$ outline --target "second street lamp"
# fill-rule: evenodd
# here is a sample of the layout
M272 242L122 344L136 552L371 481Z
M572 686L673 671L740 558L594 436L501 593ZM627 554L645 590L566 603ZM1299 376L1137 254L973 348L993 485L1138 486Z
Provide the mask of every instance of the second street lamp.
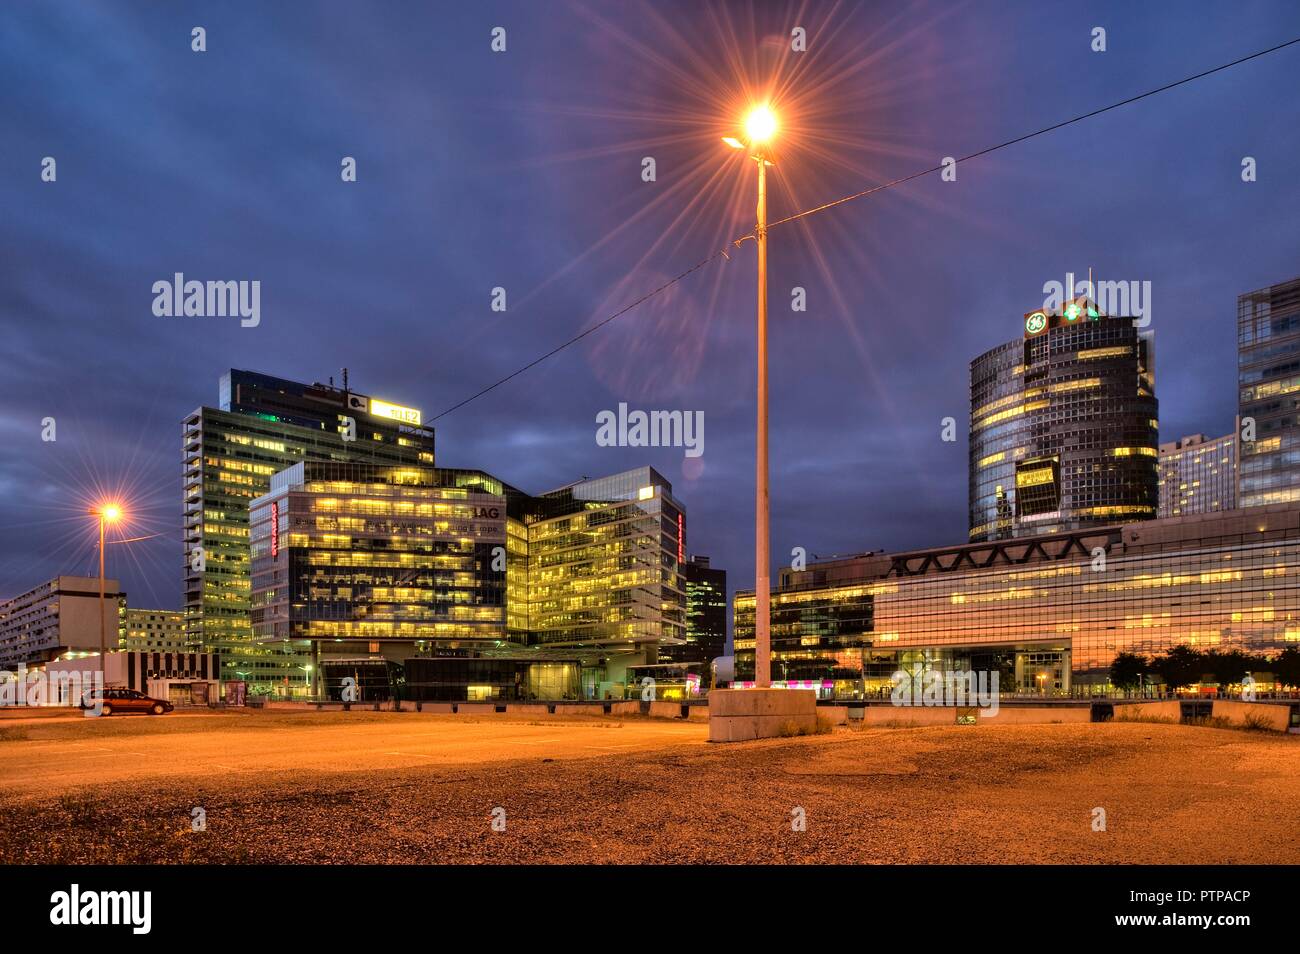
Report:
M755 686L767 689L770 685L770 540L769 513L768 416L767 333L767 208L766 169L773 164L768 157L769 146L778 128L777 118L765 103L751 110L745 121L746 143L732 137L722 137L731 148L746 149L757 164L758 174L757 222L754 236L757 247L757 390L755 540Z
M120 519L122 512L120 506L114 503L108 503L90 511L91 515L97 515L99 523L99 607L100 651L101 661L106 654L105 587L105 546L106 524Z

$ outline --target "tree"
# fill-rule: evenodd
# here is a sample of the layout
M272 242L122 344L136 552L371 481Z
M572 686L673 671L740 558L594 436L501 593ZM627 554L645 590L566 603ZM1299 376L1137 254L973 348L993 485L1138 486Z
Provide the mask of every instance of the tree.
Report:
M1281 684L1292 688L1300 686L1300 648L1294 647L1288 647L1271 660L1267 668L1273 673Z
M1138 654L1127 652L1120 652L1114 658L1110 667L1110 682L1118 688L1127 690L1135 688L1141 684L1143 678L1149 671L1148 659Z
M1203 655L1203 671L1212 674L1221 691L1226 690L1229 685L1242 685L1245 675L1268 667L1261 658L1238 649L1232 649L1227 651L1213 650Z
M1183 644L1169 650L1164 656L1155 658L1150 667L1152 672L1162 678L1172 691L1199 681L1205 670L1206 663L1205 654Z

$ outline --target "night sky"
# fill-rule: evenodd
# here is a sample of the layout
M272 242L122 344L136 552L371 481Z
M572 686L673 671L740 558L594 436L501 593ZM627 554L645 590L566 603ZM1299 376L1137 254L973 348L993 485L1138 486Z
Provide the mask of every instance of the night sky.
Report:
M1293 1L1236 3L699 4L531 3L5 3L0 9L0 303L4 356L0 387L0 597L93 566L91 499L120 493L133 519L108 555L134 606L181 606L180 420L199 405L216 405L218 376L233 366L309 382L349 371L354 390L423 409L426 420L608 315L753 228L754 165L719 142L747 103L768 89L784 123L770 197L773 219L939 163L1299 36L1300 8ZM1020 332L1021 314L1042 304L1044 283L1074 274L1150 282L1162 440L1229 431L1235 406L1235 303L1237 294L1300 275L1300 45L959 167L956 183L930 176L771 231L773 566L798 545L817 555L956 544L966 539L968 361ZM662 471L688 509L688 548L729 571L732 589L752 585L754 243L746 243L638 309L479 400L435 421L440 466L483 468L530 492L647 463ZM705 412L705 454L688 463L680 449L598 448L594 416L618 407ZM235 318L155 317L151 286L179 271L194 279L261 281L261 325L243 329ZM808 52L790 52L790 30L805 26ZM1242 157L1256 157L1259 181L1241 182ZM340 181L342 157L356 157L358 181ZM1107 52L1090 50L1092 27L1106 27ZM958 441L939 440L945 416L958 420ZM192 27L207 29L207 52L191 51ZM40 181L44 156L57 159L57 182ZM790 310L793 287L806 289L807 312ZM495 26L506 28L506 52L490 50ZM506 288L507 311L491 310L493 288ZM655 158L656 181L642 182L643 157ZM42 441L42 419L53 417L58 439Z

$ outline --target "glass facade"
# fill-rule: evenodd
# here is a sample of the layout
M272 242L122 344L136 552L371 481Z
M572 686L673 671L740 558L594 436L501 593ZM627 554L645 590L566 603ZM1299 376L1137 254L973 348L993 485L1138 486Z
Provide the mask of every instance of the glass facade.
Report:
M1158 460L1159 480L1159 517L1166 517L1218 512L1237 507L1237 436L1236 432L1207 442L1203 435L1193 435L1174 442L1160 444Z
M896 669L1000 669L1003 691L1072 693L1107 684L1109 666L1119 651L1158 656L1175 646L1271 653L1300 643L1300 507L1275 506L1256 510L1160 520L1011 541L889 555L873 555L813 565L802 571L785 570L772 597L772 678L832 680L837 694L878 693ZM738 678L753 673L754 595L740 592L734 602Z
M269 491L251 502L251 628L256 644L285 662L291 652L313 656L292 661L303 674L337 656L381 655L404 665L418 659L445 658L444 675L464 669L463 693L450 698L623 698L627 667L656 661L661 645L684 645L685 597L678 561L685 534L684 512L671 495L671 486L650 468L573 484L550 493L531 497L480 471L304 460L272 477ZM469 678L485 657L516 660L523 696L499 681ZM496 686L491 694L473 687Z
M727 594L726 571L711 567L708 556L693 556L681 567L686 596L686 628L684 645L661 647L660 662L694 662L707 664L724 653L726 640Z
M1158 405L1155 397L1151 337L1140 332L1133 319L1102 315L1085 299L1078 299L1060 314L1026 313L1024 336L985 353L971 362L971 398L969 484L969 536L972 541L997 540L1156 517L1158 495L1157 452Z
M581 684L582 664L575 660L544 660L495 656L475 658L419 658L406 661L406 698L429 701L510 702L577 700L584 697Z
M673 498L671 485L652 468L646 467L616 475L581 481L518 503L527 539L528 642L552 647L603 648L644 651L653 663L659 647L685 643L686 598L680 567L685 560L685 509Z
M405 675L403 666L385 659L365 657L352 658L343 657L322 660L319 681L322 697L331 700L363 703L408 698L405 688Z
M275 476L269 493L253 501L251 508L252 622L254 637L261 642L309 640L334 653L355 654L358 645L368 650L373 643L399 639L404 647L425 642L452 650L499 646L506 638L506 502L502 483L483 472L349 463L302 462Z
M1240 443L1239 506L1247 507L1300 501L1300 277L1283 283L1245 294L1238 297L1239 411L1242 437L1254 438Z
M183 420L182 431L186 638L191 648L220 652L223 680L246 680L254 692L284 691L306 692L308 659L303 646L272 646L254 641L249 613L251 589L248 510L251 500L268 492L272 475L302 460L362 461L432 467L434 460L433 432L392 416L411 409L394 411L376 401L384 416L370 413L370 397L324 385L307 385L233 369L220 380L220 409L201 407Z

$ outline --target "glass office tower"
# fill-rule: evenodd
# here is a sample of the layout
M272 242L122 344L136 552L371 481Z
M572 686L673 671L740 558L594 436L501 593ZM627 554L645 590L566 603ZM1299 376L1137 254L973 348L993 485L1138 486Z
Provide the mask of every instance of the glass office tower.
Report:
M681 567L686 596L686 625L684 646L662 646L658 660L663 663L676 662L708 663L724 654L726 641L727 579L726 571L711 566L709 557L693 555Z
M1159 516L1164 517L1216 512L1233 509L1237 506L1238 436L1236 432L1208 441L1202 434L1192 435L1159 446Z
M370 665L381 659L399 665L407 697L440 700L624 698L630 667L655 662L661 647L684 645L685 598L679 568L685 533L684 511L671 496L671 486L650 468L575 483L543 495L530 496L480 471L332 462L303 461L273 476L269 491L251 503L252 627L255 646L279 658L310 645L313 658L295 662L301 672L320 671L327 690L337 689L339 673L390 673Z
M685 562L685 509L672 495L672 485L651 467L644 467L611 476L584 480L513 504L526 530L528 594L527 624L530 643L556 648L616 650L639 657L626 659L627 664L656 662L659 647L684 644L686 599L680 566ZM620 681L612 671L606 681Z
M192 648L221 653L221 679L246 680L252 692L306 692L308 656L306 644L271 646L253 641L249 613L250 587L248 507L251 501L269 490L272 475L302 460L351 461L431 467L434 462L434 433L420 425L420 412L329 385L307 385L246 371L231 370L220 379L220 408L201 407L185 418L182 425L186 637Z
M1240 444L1239 503L1245 507L1300 501L1300 277L1242 295L1238 297L1239 413L1242 436L1254 438Z
M1156 517L1158 501L1157 458L1158 406L1154 391L1153 347L1150 335L1139 331L1133 318L1101 315L1087 299L1077 299L1056 315L1037 310L1025 315L1023 337L1000 346L973 360L970 369L971 413L969 463L969 536L972 541L996 540Z
M506 500L502 482L480 471L418 468L408 466L304 461L273 476L270 491L251 502L250 549L252 564L251 630L261 646L310 641L316 668L327 656L382 656L397 663L418 655L478 653L500 647L506 641Z

